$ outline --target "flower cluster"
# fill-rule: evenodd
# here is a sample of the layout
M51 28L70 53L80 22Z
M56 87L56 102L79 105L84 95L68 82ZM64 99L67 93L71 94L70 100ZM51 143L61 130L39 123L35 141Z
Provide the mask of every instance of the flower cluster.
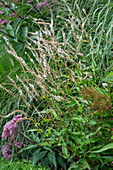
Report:
M12 143L10 143L5 142L5 143L2 147L2 152L5 158L7 158L7 160L11 159L11 154L12 150L11 149L14 144L17 148L19 148L23 145L24 146L26 145L22 143L24 142L20 142L16 140L18 139L16 139L18 134L17 131L15 134L15 130L20 127L18 127L16 122L21 118L21 115L18 115L16 116L10 121L6 123L3 129L2 135L2 139L6 139L4 140L8 139L8 142L12 141L10 142ZM17 130L21 133L20 129ZM20 121L19 123L21 123Z
M10 160L12 156L12 151L10 147L9 143L5 142L5 143L2 147L2 152L4 156L7 160Z
M16 121L21 118L21 115L18 115L16 116L10 121L6 123L3 129L2 135L2 139L6 139L10 136L11 136L8 140L8 141L12 140L11 141L13 140L15 136L14 135L15 128L17 128L17 126Z

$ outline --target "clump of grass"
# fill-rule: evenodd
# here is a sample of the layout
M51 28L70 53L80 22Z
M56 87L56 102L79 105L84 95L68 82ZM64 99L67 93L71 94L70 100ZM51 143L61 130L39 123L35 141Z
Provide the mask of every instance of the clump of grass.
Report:
M70 163L72 168L93 168L94 166L98 169L101 165L103 168L112 167L112 160L113 154L108 150L111 149L111 143L113 139L112 134L112 124L113 118L111 117L112 113L111 96L109 92L112 86L109 82L108 85L108 90L104 89L101 85L103 73L99 75L98 82L96 78L98 74L98 67L100 63L95 55L95 51L97 50L92 32L87 31L90 26L89 19L86 10L84 8L82 13L78 4L75 4L78 11L78 17L75 16L65 0L63 0L68 12L68 18L61 16L57 17L64 21L65 29L71 29L71 38L68 38L68 33L62 30L62 36L60 40L56 36L56 32L54 32L54 24L51 10L51 23L45 23L43 19L32 19L41 30L34 33L30 32L29 42L26 40L26 47L32 52L32 57L26 52L31 64L27 63L22 57L19 57L6 38L4 37L7 44L7 51L14 56L16 60L20 62L23 67L25 73L24 78L22 78L16 74L17 82L10 76L8 77L12 85L19 93L20 97L24 103L21 109L27 108L28 117L32 118L32 124L31 129L27 130L27 135L33 138L37 146L45 147L48 151L42 151L39 147L36 151L40 155L44 162L50 161L57 168L57 153ZM107 110L105 109L106 95L111 108ZM99 105L101 104L101 110L92 104L98 104L94 100L100 101ZM36 158L36 153L33 157L33 162L38 162L40 158ZM0 87L11 93L13 93L7 89L5 84ZM83 92L83 97L79 96L81 90ZM92 112L90 105L93 105L93 111ZM103 38L106 42L106 38L104 35ZM96 87L100 82L100 87ZM85 86L85 91L82 90ZM91 103L88 102L91 98ZM28 150L24 148L23 151ZM104 158L109 155L110 157ZM104 98L104 104L102 98ZM105 113L106 117L103 116Z

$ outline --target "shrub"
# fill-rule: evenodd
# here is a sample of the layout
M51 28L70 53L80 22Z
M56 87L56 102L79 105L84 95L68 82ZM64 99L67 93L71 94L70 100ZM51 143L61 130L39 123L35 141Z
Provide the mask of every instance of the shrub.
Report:
M52 1L51 3L47 0L40 2L39 2L36 0L35 1L31 0L19 0L21 1L16 0L15 2L11 1L5 1L1 0L0 15L0 33L1 33L7 37L8 37L14 48L16 48L17 51L22 50L24 45L24 41L25 41L28 35L28 30L31 31L35 31L36 27L36 26L32 21L31 23L32 17L47 19L50 17L49 11L49 9L53 4L53 8L55 2ZM16 44L17 47L15 47L15 42ZM1 41L2 43L2 38Z

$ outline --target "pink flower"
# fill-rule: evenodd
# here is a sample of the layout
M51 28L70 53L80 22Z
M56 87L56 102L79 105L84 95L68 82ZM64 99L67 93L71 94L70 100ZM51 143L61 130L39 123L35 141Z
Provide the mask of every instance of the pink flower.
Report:
M4 14L3 13L0 9L0 14Z
M3 28L5 28L5 26L3 25L0 26Z
M14 117L18 119L21 118L21 115L17 115L17 116Z
M42 7L47 6L48 6L48 0L46 0L43 2L38 3L38 10L42 5Z
M19 148L21 147L21 143L16 140L14 141L16 141L15 144L16 147Z
M4 21L4 19L0 19L0 25L4 24L5 19Z
M14 127L10 132L10 136L12 136L14 132Z
M28 124L30 122L28 121L27 120L25 124Z
M9 20L5 20L5 23L8 24L9 22Z
M18 140L14 140L14 143L18 142L16 141Z
M14 17L16 13L14 12L9 16Z
M108 110L111 110L111 106L107 107L110 109Z
M5 142L5 143L2 147L2 152L4 156L7 160L10 160L12 156L12 149L11 151L9 143Z
M24 147L27 145L23 144Z
M14 133L15 128L17 128L17 125L15 126L16 121L21 118L21 115L18 115L16 116L10 121L6 123L3 129L2 135L2 139L7 139L8 136L12 136Z

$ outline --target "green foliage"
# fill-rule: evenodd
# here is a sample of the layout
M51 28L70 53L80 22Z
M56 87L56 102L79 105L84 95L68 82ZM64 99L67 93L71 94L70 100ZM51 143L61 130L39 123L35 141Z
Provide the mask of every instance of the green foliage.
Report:
M8 80L12 83L2 84L4 88L10 89L12 85L15 93L22 101L18 105L19 109L26 112L32 121L29 121L28 128L26 129L23 123L24 135L29 141L33 141L33 143L26 142L26 147L22 148L17 154L18 157L22 156L27 160L31 159L33 165L40 163L45 166L46 165L53 168L60 169L62 168L71 170L72 169L90 169L92 168L96 170L101 169L113 169L113 153L111 152L113 148L113 109L112 105L113 101L113 90L112 58L112 47L113 43L112 36L112 14L111 16L112 6L110 1L77 1L68 1L63 0L60 7L54 12L54 8L51 14L51 21L50 19L40 23L40 20L33 19L33 27L35 22L38 26L36 32L32 29L25 44L28 49L25 56L17 56L14 51L8 40L6 40L7 46L9 53L13 55L17 61L19 61L23 69L24 75L17 75L13 82L11 74ZM18 14L21 13L26 16L24 12L31 8L31 6L27 5L25 0L20 6L18 3ZM24 27L22 20L22 27L17 34L21 32L24 28L24 36L25 34L25 30L29 30L30 26ZM57 16L52 26L54 15ZM21 8L25 8L25 10L21 10ZM28 59L24 59L27 55ZM10 31L13 28L9 27Z
M112 149L113 147L113 143L111 143L104 146L104 147L99 150L95 151L93 151L93 153L97 153L105 151L109 149Z
M47 170L45 169L49 170L49 168L47 167L43 167L39 164L35 166L33 166L31 161L28 162L25 160L24 159L20 161L19 159L15 159L13 162L9 161L7 161L3 158L1 159L0 160L0 166L1 170L7 170L5 169L13 170L17 169L15 170Z
M55 2L52 1L51 4L48 0L44 5L43 4L44 3L36 0L32 1L31 2L27 0L20 2L17 0L15 2L9 1L5 1L5 2L2 0L1 3L0 10L2 13L0 16L1 20L4 21L3 24L0 25L0 33L4 36L8 37L14 48L17 52L21 50L23 50L26 39L29 34L28 32L34 31L39 28L35 22L32 22L32 18L36 18L36 20L41 18L43 20L50 20L50 10L51 6L55 11L54 4ZM42 5L37 5L41 3ZM2 40L2 39L0 40L1 42ZM16 47L15 45L16 43Z
M1 45L0 48L1 53L0 54L0 77L3 78L3 76L7 75L6 74L10 73L10 72L14 67L14 63L13 59L10 54L7 53L7 51L3 45Z

